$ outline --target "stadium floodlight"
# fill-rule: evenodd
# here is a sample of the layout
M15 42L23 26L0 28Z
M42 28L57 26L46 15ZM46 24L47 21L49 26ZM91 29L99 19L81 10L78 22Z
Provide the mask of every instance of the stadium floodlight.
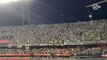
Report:
M4 4L13 2L17 2L19 0L0 0L0 4Z
M28 9L28 24L30 24L30 4L28 3L32 0L0 0L0 5L4 4L2 5L4 5L8 3L10 3L17 2L17 1L21 3L22 7L21 10L22 8L22 25L24 25L24 3L27 3Z

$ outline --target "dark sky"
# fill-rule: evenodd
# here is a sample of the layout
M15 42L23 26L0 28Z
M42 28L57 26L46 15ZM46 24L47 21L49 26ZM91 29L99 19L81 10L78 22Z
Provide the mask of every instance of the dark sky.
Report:
M101 4L101 8L100 9L96 11L91 8L87 8L84 6L86 6L93 3L100 1L102 0L32 0L29 2L30 6L30 23L33 24L46 24L61 23L68 23L72 22L85 21L89 21L90 19L88 17L89 14L92 14L93 18L91 18L95 20L98 19L107 19L107 3ZM21 25L22 23L22 6L21 4L23 3L24 17L24 23L26 24L28 23L27 19L28 20L27 16L28 18L27 12L28 14L28 4L26 2L18 2L16 3L12 3L4 5L0 5L0 23L1 27L3 25Z

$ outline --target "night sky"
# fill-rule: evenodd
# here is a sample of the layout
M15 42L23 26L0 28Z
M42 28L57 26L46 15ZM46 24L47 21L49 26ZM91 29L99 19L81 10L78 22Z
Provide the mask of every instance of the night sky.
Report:
M93 3L100 1L102 0L32 0L30 1L29 2L30 6L29 10L30 8L30 23L33 24L49 24L64 23L68 23L82 21L88 21L90 20L88 16L90 13L93 17L92 20L107 19L107 3L101 4L100 3L101 7L100 9L96 11L91 8L87 8L84 6L86 6ZM28 15L27 16L28 12L28 6L27 2L24 2L25 1L21 2L13 3L8 4L0 5L0 26L9 25L21 25L22 23L22 5L21 5L23 2L24 17L24 24L27 25L28 23L28 17L27 19Z

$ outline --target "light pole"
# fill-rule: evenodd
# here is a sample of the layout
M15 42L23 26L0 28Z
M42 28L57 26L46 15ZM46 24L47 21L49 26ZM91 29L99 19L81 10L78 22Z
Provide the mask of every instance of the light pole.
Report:
M27 7L27 20L29 26L30 24L30 6L29 1L31 0L24 0L25 3L26 1ZM21 6L22 12L21 10L22 18L22 25L24 25L24 18L25 20L24 16L25 18L24 13L24 7L25 7L23 2L21 2Z
M63 23L64 17L64 15L62 14L60 15L61 19L61 23Z
M24 25L24 8L23 10L24 6L22 1L21 4L21 15L22 21L22 25Z
M93 17L93 16L91 12L89 10L88 13L88 17L91 21Z
M29 1L31 0L24 0L25 3L27 7L27 22L29 26L30 24L30 6ZM22 15L22 25L24 25L24 18L25 20L24 16L25 18L24 13L24 7L25 7L23 2L21 2L21 6L22 12L21 11Z
M27 15L28 19L28 25L30 25L30 7L29 0L25 0L27 1L27 5L28 17Z

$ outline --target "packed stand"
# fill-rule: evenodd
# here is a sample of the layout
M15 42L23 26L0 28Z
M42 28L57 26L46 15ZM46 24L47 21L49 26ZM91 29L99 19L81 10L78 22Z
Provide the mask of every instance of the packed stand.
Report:
M64 48L56 48L58 47L50 48L46 47L48 48L41 48L27 49L0 49L0 54L85 54L87 55L92 54L90 55L98 54L102 54L106 52L107 52L107 48L105 47L106 48L100 47L87 47L81 46L83 47L78 46L76 47L70 47L66 48L68 47Z
M106 43L107 41L107 27L106 29L107 25L107 21L105 20L98 20L94 21L83 22L71 23L66 23L58 24L40 25L30 25L18 26L14 26L0 27L0 39L3 40L3 39L5 40L9 40L9 44L18 44L16 45L25 44L65 44L72 45L81 44L96 43Z

